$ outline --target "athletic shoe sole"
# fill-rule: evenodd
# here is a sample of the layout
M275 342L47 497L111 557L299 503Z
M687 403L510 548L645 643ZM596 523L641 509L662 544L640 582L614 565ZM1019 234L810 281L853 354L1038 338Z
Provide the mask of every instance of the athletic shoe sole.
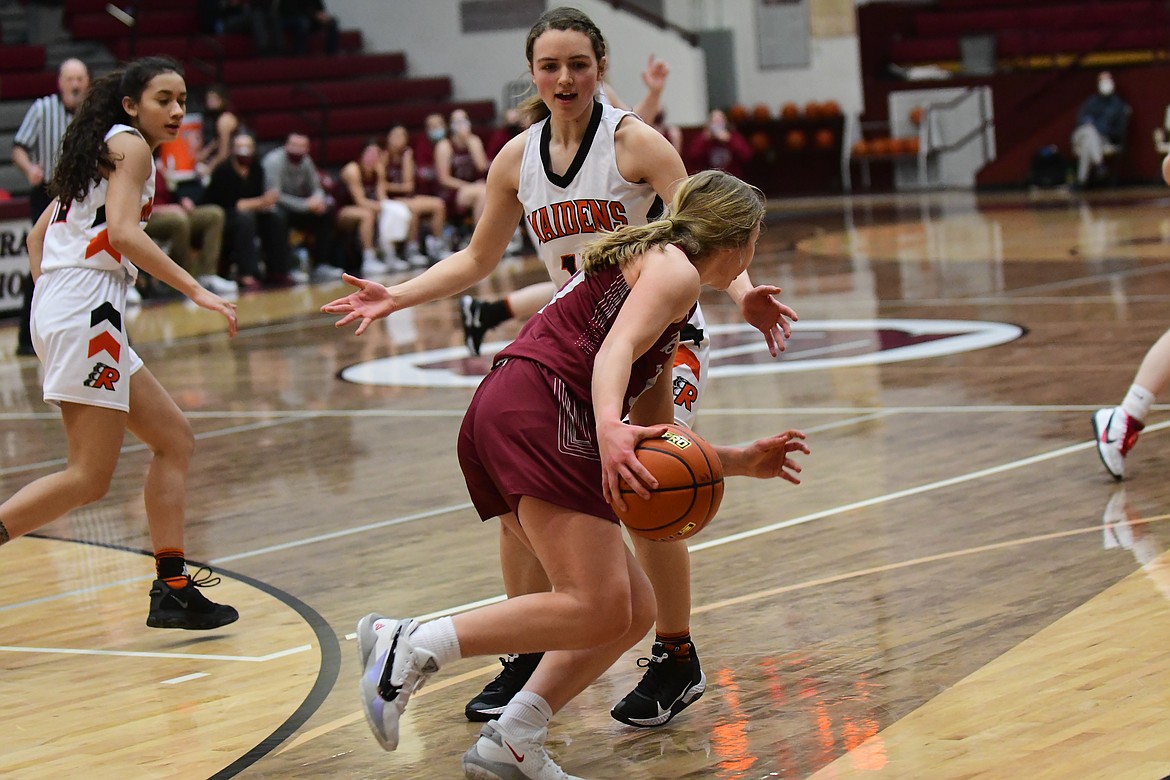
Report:
M669 710L655 717L643 719L627 717L618 713L615 709L611 710L611 714L615 719L628 725L645 728L651 728L663 725L684 709L702 697L706 686L706 677L704 672L700 671L700 681L693 685L674 702Z

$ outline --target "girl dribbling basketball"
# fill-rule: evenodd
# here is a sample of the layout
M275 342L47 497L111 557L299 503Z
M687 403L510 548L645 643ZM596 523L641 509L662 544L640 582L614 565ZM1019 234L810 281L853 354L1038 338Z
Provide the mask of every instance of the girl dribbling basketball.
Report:
M668 217L608 234L582 253L582 267L498 358L473 398L459 434L458 454L468 490L481 518L496 517L536 560L554 587L549 591L518 595L503 602L426 623L368 615L358 623L359 652L364 666L359 689L368 723L382 746L393 751L399 742L399 718L413 692L451 660L478 655L546 651L529 679L496 719L488 722L463 760L466 777L568 778L543 749L550 719L646 633L655 616L655 595L641 566L625 546L613 507L625 508L619 485L623 480L645 498L655 481L633 452L639 440L662 434L666 427L623 423L635 398L669 403L671 389L669 366L703 285L725 290L752 262L764 209L759 191L722 171L699 173L678 187ZM796 480L800 468L789 456L808 452L800 432L790 431L740 447L714 447L726 474ZM347 312L341 323L373 319L381 309L377 303L355 299L332 308Z
M539 310L579 267L580 253L588 240L617 227L644 225L652 217L656 196L666 203L687 172L677 151L661 134L629 112L618 110L598 99L607 67L607 43L589 16L574 8L555 8L542 15L529 31L525 52L536 93L523 106L535 123L506 144L494 160L488 173L486 210L468 246L415 278L390 288L349 277L359 291L322 309L346 312L343 301L377 302L377 316L458 293L487 276L498 264L514 228L523 217L528 223L552 283L525 288L508 297L508 306L523 306L527 315ZM661 726L701 696L707 683L690 632L690 560L685 542L633 541L635 550L655 586L657 617L655 643L639 686L615 704L610 713L624 723L646 727ZM673 368L680 390L657 406L639 403L632 412L633 421L645 424L675 420L690 426L708 371L701 313L696 309ZM794 312L774 298L780 288L753 285L744 273L728 287L744 318L763 333L774 356L782 347ZM465 706L468 719L483 722L499 715L539 662L539 653L505 659L503 672ZM499 545L508 597L549 590L551 584L515 536L501 524Z

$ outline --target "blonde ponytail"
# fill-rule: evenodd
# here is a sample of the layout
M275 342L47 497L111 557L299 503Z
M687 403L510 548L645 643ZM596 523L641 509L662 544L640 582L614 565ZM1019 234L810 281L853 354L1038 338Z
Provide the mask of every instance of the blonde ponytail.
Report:
M621 266L634 257L667 244L676 244L693 262L715 249L746 247L754 228L761 223L765 212L764 199L760 190L723 171L711 170L698 173L684 180L677 188L668 212L660 219L642 226L628 226L603 235L589 244L582 252L582 268L588 275L610 266Z

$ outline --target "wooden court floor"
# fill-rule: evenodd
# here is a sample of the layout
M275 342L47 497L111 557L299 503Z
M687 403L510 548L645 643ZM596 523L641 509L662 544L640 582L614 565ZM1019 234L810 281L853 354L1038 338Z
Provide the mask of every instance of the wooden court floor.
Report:
M1170 325L1170 190L1153 188L1068 196L939 194L776 202L752 274L779 285L802 317L785 357L772 362L723 297L703 298L716 355L699 429L716 442L735 443L793 426L809 434L803 485L732 479L718 519L693 541L694 637L710 683L705 697L663 729L635 731L609 718L608 709L635 684L647 639L553 720L550 748L571 774L603 780L817 778L1160 778L1170 775L1170 469L1169 406L1158 406L1131 458L1131 478L1120 486L1107 477L1091 445L1090 412L1120 401L1147 347ZM148 305L128 320L137 350L189 414L199 439L189 490L189 556L211 564L225 581L209 594L240 608L240 622L207 635L157 631L144 627L151 570L141 490L147 455L129 436L108 497L0 550L0 778L453 778L478 729L463 719L463 704L500 669L495 658L465 659L444 670L410 703L398 752L381 752L360 715L353 626L366 611L430 617L455 612L502 595L494 527L476 522L454 456L455 432L485 360L466 359L453 300L397 315L359 339L316 310L339 290L326 286L242 297L240 336L229 343L213 317L180 304ZM15 333L0 329L0 496L61 465L65 450L59 418L39 398L38 362L11 356ZM534 259L509 260L480 291L490 295L541 278Z

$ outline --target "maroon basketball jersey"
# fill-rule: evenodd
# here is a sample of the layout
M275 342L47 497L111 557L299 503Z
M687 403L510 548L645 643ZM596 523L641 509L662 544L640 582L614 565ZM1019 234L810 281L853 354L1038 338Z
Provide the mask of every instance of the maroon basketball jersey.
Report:
M628 297L630 289L620 268L608 267L591 276L578 272L563 286L554 299L526 324L515 341L497 354L497 359L522 358L543 364L564 381L569 390L582 402L592 405L592 378L596 354ZM689 315L670 325L647 352L637 358L632 367L622 411L624 417L640 394L650 387L671 358L681 330L689 319Z

